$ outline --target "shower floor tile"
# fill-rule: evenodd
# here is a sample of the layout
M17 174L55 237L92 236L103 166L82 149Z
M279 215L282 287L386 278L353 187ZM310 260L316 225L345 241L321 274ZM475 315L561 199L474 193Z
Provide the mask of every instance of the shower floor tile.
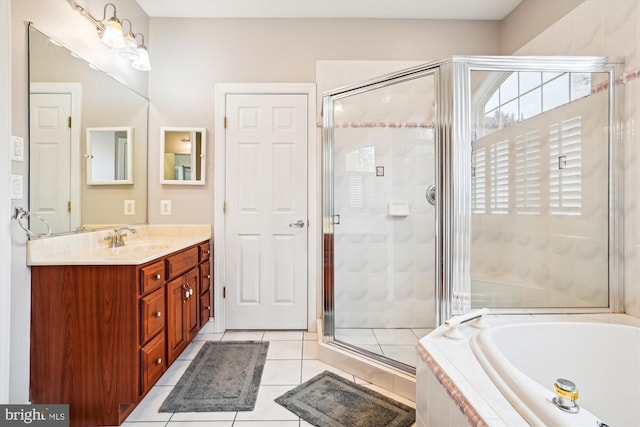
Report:
M379 343L372 329L364 329L336 328L335 333L336 339L352 344L357 345L378 345Z
M416 352L415 347L419 339L430 333L433 329L429 328L417 328L413 329L395 328L391 329L377 328L373 329L341 328L336 328L335 333L336 339L359 348L372 352L403 363L412 367L416 367Z
M408 345L414 345L417 343L418 339L414 333L409 329L373 329L373 333L374 333L380 345L399 345L403 346Z

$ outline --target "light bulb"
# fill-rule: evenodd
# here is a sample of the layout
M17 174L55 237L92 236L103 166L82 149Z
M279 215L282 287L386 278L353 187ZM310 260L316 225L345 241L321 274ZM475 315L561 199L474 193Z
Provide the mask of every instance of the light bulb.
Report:
M137 50L138 58L131 63L132 67L138 70L147 71L151 70L150 62L149 57L148 51L144 45L140 45Z
M101 40L105 45L111 48L115 48L120 49L125 47L125 43L121 24L119 20L115 17L110 18L105 27L104 31L102 35Z

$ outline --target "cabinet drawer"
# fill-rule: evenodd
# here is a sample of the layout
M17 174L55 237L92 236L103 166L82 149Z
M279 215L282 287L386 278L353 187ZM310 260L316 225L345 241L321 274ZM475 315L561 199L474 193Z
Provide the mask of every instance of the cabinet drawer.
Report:
M206 261L200 265L200 293L202 294L210 289L211 285L211 277L210 262Z
M166 350L164 334L158 334L154 339L141 349L141 393L144 394L152 387L166 369Z
M181 273L186 271L194 267L198 264L199 248L197 247L193 247L177 254L167 257L167 269L168 277L171 278L175 277Z
M141 325L142 329L141 334L141 339L142 345L164 328L166 314L165 311L165 292L164 288L161 288L146 296L141 299Z
M213 315L210 297L210 293L211 292L207 291L200 296L200 327L202 327L209 319Z
M209 260L211 256L210 242L206 242L199 245L200 259L199 257L200 262L202 262L206 260Z
M149 265L142 268L140 272L140 278L141 286L140 291L142 295L162 286L165 280L165 270L163 261L160 261Z

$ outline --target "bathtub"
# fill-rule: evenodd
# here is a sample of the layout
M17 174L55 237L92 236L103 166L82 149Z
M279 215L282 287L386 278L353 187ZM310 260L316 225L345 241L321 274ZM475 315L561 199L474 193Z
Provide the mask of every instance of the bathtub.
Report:
M542 322L538 323L520 323L492 327L470 337L469 344L475 357L493 383L507 400L530 426L586 426L597 427L598 420L612 427L640 427L640 328L618 324L571 322ZM577 402L581 409L578 414L569 414L558 409L551 401L554 396L553 385L558 378L568 379L575 383L579 393Z

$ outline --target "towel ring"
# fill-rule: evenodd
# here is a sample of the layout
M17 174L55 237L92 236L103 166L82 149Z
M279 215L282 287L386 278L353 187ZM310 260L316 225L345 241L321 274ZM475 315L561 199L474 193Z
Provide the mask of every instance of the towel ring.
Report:
M22 208L15 208L14 219L16 219L20 227L26 232L28 236L38 237L42 237L49 236L52 230L50 224L42 217L36 214L29 212ZM41 221L47 228L47 233L36 233L32 231L26 226L21 222L26 218L32 217L31 216L35 217Z

